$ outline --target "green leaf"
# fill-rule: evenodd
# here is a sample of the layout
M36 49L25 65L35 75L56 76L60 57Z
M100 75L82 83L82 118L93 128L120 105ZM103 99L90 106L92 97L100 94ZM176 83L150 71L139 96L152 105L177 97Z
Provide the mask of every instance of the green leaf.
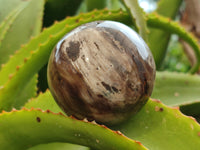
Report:
M193 75L181 73L169 72L157 72L155 84L154 89L152 94L152 98L160 99L162 102L169 106L180 106L180 110L185 114L192 116L196 116L200 114L200 92L199 94L200 88L200 77L197 75Z
M56 113L63 112L61 113L65 114L56 103L49 90L48 90L44 93L40 93L38 97L37 98L33 98L27 102L25 106L24 107L29 109L34 108L39 108L43 110L48 110L49 108L52 112ZM72 144L66 143L48 143L50 144L46 144L38 145L34 147L29 149L30 150L42 150L46 149L51 150L61 150L65 149L70 150L89 150L89 148Z
M165 104L169 106L178 106L190 104L197 102L197 101L200 102L200 92L199 94L200 88L200 77L197 75L193 75L181 73L167 72L157 72L156 75L156 77L154 89L151 97L154 98L159 99Z
M49 111L43 112L40 110L34 110L36 109L28 110L23 109L19 111L3 112L0 116L0 122L1 126L0 131L0 149L19 150L24 150L35 145L44 143L57 142L67 142L82 145L96 149L102 150L103 149L115 150L119 149L134 150L145 150L146 148L140 143L130 139L126 137L119 132L113 131L102 125L98 125L93 122L81 121L73 118L67 117L61 114L56 114Z
M1 25L0 26L0 55L3 56L0 60L7 60L6 58L20 47L21 44L27 42L30 38L32 36L36 35L40 32L42 23L42 16L43 12L44 0L35 1L31 0L27 1L12 0L4 1L0 0L0 4L4 4L4 5L0 5L0 12L1 16L0 17L2 21ZM36 92L37 76L34 76L25 86L18 94L13 101L11 108L12 107L19 109L27 100L28 99L35 96ZM13 75L12 73L17 70L19 69L20 61L21 57L20 59L19 55L14 57L12 56L9 61L13 61L14 59L14 63L9 67L6 65L2 65L6 68L0 70L5 70L6 72L4 75L4 77L0 76L0 87L4 87L2 86L11 79ZM8 16L3 20L3 16ZM1 9L1 6L5 7ZM21 56L24 57L24 55ZM37 11L36 13L34 12Z
M176 22L172 21L171 20L164 17L160 16L156 14L149 14L148 17L148 25L149 25L156 28L161 29L168 31L168 33L174 33L178 35L178 36L184 40L193 48L192 50L194 51L197 61L195 65L190 69L190 73L193 74L199 70L200 64L200 47L198 43L198 40L194 37L192 33L186 32L188 31Z
M147 35L148 31L146 21L146 16L142 8L139 6L138 1L139 0L121 0L124 4L126 7L128 12L131 14L133 22L136 23L136 26L139 32L139 33L144 40L147 41L148 41L148 39Z
M118 130L130 138L132 138L141 141L144 145L150 149L155 150L196 150L200 148L200 125L192 118L184 115L176 108L170 108L160 102L156 100L149 100L139 113L138 113L129 120L123 124L113 127L113 129Z
M30 37L33 36L37 35L40 31L42 23L43 8L44 4L44 0L37 0L39 1L31 0L27 1L15 0L0 0L0 12L1 16L0 17L0 21L5 22L6 20L4 19L8 18L7 23L9 23L10 24L6 25L7 29L5 29L5 36L3 33L0 49L0 56L4 56L0 58L0 64L4 63L8 61L10 55L14 54L15 51L20 48L20 45L25 43L29 41ZM21 8L15 14L11 15L12 18L8 17L18 8Z
M25 7L26 5L24 3L18 7L12 11L11 10L10 15L9 13L7 17L6 15L6 18L1 22L0 27L0 48L1 46L2 40L3 40L6 34L11 27L16 18L19 14Z
M90 150L90 148L78 145L66 143L50 143L48 144L44 144L38 145L28 149L29 150Z
M70 31L76 27L84 23L97 20L113 20L127 23L131 20L126 13L122 11L115 11L101 10L99 11L95 11L77 16L75 17L69 18L61 22L54 25L43 32L36 38L30 41L30 43L23 47L19 53L20 54L24 53L24 49L31 47L33 51L27 53L27 57L23 58L22 56L22 64L13 75L11 79L3 86L0 89L0 110L11 110L13 101L17 97L19 92L25 87L27 83L32 77L36 73L47 63L50 53L54 46L59 40L63 36ZM176 23L171 21L170 22L165 18L150 14L148 17L148 25L158 27L162 29L168 30L170 32L175 33L179 35L183 38L193 47L195 52L200 56L199 46L197 43L195 38L188 33ZM200 63L200 57L196 57L198 58L198 62L192 70L192 74L197 70ZM5 77L5 72L1 71L0 74ZM5 68L6 68L14 62L10 62Z
M170 36L171 34L165 31L158 29L154 28L150 28L150 31L148 37L149 42L149 46L151 50L154 57L155 62L157 67L157 69L159 69L164 59L167 49L168 44L170 39ZM182 2L182 0L159 0L158 4L157 9L158 10L154 11L160 15L174 19L179 9Z
M161 100L162 102L163 103L169 106L175 106L173 107L181 106L185 106L196 105L196 109L191 109L187 109L187 113L190 110L191 114L196 114L193 112L200 112L198 103L200 103L200 93L199 95L200 87L200 77L197 75L193 75L181 73L169 72L156 72L156 78L154 87L153 92L151 97L157 99ZM51 111L56 112L61 112L63 111L59 108L51 94L49 90L45 91L47 92L41 94L36 98L34 98L28 102L25 106L27 108L33 108L31 107L37 108L41 108L42 110L46 110L51 108ZM186 108L181 108L186 111Z
M102 9L106 7L106 4L108 0L85 0L84 3L86 3L87 9L87 11L91 11L95 9Z
M37 75L35 75L26 85L23 90L21 90L18 94L18 96L16 96L11 107L17 109L21 109L21 108L28 100L29 99L35 97L37 94L37 84L38 78L37 80Z
M55 113L63 112L61 113L65 114L60 108L55 101L49 90L48 90L44 93L40 93L38 97L30 99L24 106L24 107L29 109L34 108L39 108L43 110L45 110L49 109Z
M129 120L119 125L112 127L114 130L118 130L120 131L130 138L132 138L142 142L147 148L155 150L175 150L179 149L183 150L194 149L200 146L199 136L200 132L200 125L195 121L189 117L185 116L176 108L170 108L157 100L152 100L150 99L140 112L139 112ZM56 108L59 106L52 106L53 98L48 90L47 92L37 98L30 101L25 107L29 108L33 107L38 108L45 110L48 108L54 111L59 112L60 108ZM44 101L46 103L46 107L45 105Z
M99 11L95 11L77 16L76 17L68 18L61 22L56 24L42 32L38 37L32 40L28 44L21 48L21 50L14 56L12 60L8 62L0 72L0 79L4 79L10 80L0 88L0 110L11 110L12 108L13 102L20 92L22 92L25 87L27 83L33 76L36 73L47 63L51 51L58 41L67 33L76 27L84 23L96 20L113 20L125 22L128 20L126 15L124 15L122 11L113 11L111 12L107 10L103 10ZM16 70L12 75L12 79L7 79L9 76L8 69ZM15 68L16 62L19 58L21 65L16 67Z

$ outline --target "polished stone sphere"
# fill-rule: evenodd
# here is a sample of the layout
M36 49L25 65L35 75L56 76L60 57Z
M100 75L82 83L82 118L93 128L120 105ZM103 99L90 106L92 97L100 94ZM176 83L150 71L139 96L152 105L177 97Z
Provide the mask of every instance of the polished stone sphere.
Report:
M78 27L64 36L57 44L51 54L48 65L48 82L51 93L60 107L68 114L80 119L86 118L91 121L94 120L97 122L111 125L122 122L141 109L142 106L146 103L152 92L155 78L155 63L152 55L147 45L139 35L129 27L121 23L112 21L95 21Z

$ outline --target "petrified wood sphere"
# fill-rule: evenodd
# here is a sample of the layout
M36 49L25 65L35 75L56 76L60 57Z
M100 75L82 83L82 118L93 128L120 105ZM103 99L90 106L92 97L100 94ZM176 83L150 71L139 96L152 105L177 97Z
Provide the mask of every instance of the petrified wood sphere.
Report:
M80 26L69 33L62 38L55 47L50 57L48 67L48 79L49 87L55 99L59 105L68 115L72 115L80 119L86 118L89 120L94 120L100 123L109 124L116 124L126 119L131 115L139 111L139 110L146 102L152 93L155 76L155 64L151 52L143 40L137 33L127 26L117 22L109 21L96 21Z

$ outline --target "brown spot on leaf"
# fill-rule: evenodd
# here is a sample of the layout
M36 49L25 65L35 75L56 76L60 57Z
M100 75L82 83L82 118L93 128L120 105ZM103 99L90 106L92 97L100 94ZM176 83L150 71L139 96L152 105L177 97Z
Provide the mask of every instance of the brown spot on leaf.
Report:
M158 112L158 111L163 112L165 110L161 107L155 106L155 111Z
M99 141L100 140L96 139L96 142L99 143Z
M165 111L164 110L162 107L158 110L161 112Z
M41 118L39 117L36 118L37 122L41 122Z
M178 97L179 95L178 91L177 93L176 91L174 94L175 97Z

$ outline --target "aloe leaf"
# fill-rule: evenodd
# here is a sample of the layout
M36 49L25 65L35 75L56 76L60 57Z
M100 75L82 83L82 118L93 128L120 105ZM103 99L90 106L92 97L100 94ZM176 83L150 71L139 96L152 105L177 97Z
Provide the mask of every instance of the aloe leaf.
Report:
M1 59L2 60L4 59L16 50L15 48L17 48L24 42L29 41L30 37L39 33L41 28L42 21L41 19L42 17L44 1L43 0L39 0L38 2L32 0L24 2L24 1L13 0L13 1L7 0L9 1L0 1L1 6L3 6L6 8L1 8L0 13L1 11L1 18L3 14L9 13L6 18L6 19L2 21L0 29L0 34L1 32L0 39L0 51ZM25 86L19 94L15 98L13 101L12 107L19 109L30 97L35 97L36 93L37 76L34 76ZM2 87L6 82L12 78L12 76L13 70L9 67L5 67L4 70L6 70L6 78L4 78L0 77L0 87ZM20 66L18 66L20 58L18 57L13 57L13 56L8 59L13 60L15 60L13 67L14 67L14 71L18 70ZM10 48L5 47L6 43L9 47ZM33 12L37 9L37 13ZM33 21L36 23L31 23L31 21Z
M41 144L28 149L29 150L90 150L90 148L83 146L73 144L67 143L59 143L57 142L55 143Z
M37 89L38 77L36 74L27 84L22 91L23 92L19 92L18 96L16 96L13 102L12 107L12 108L21 109L21 108L28 100L28 99L36 97L37 93Z
M144 145L150 149L155 150L179 150L177 149L186 150L192 149L194 150L200 148L200 125L192 118L184 115L176 108L170 108L157 100L149 100L145 106L144 106L140 112L139 112L129 120L123 124L114 127L112 128L116 130L120 130L124 134L130 138L132 138L141 141Z
M186 110L183 112L190 112L191 115L198 114L199 110L200 96L199 92L200 90L200 77L197 75L193 75L181 73L169 72L156 72L156 78L154 87L153 92L151 97L157 99L161 100L166 105L175 107L182 106L182 110ZM28 102L25 106L27 108L32 108L32 107L36 108L40 108L44 110L51 109L51 111L55 112L57 113L62 111L58 106L54 100L49 90L45 91L47 92L41 94L36 98L34 98ZM190 108L195 106L196 104L196 109L189 109L189 105L191 107ZM185 108L183 108L184 105Z
M74 25L74 27L80 25L81 23L88 22L100 19L113 19L111 18L124 22L126 22L128 17L126 13L126 15L121 11L114 11L110 12L107 10L102 10L100 11L95 11L84 14L80 14L80 15L74 17L68 18L58 23L57 22L52 26L44 30L43 31L40 35L32 39L28 44L24 45L21 46L20 50L18 50L15 54L4 66L0 71L0 85L1 85L5 84L8 80L9 79L9 75L14 73L18 67L19 68L27 59L27 58L31 56L33 52L40 48L39 44L40 45L48 41L52 36L57 34L64 29L63 33L60 38L65 34L73 28L67 29L69 28L64 28L68 26Z
M64 21L56 24L51 28L47 29L49 32L42 32L41 35L34 39L28 44L24 47L26 48L31 46L34 50L26 54L28 56L23 59L22 64L13 75L11 79L3 86L0 89L0 110L11 110L13 101L22 90L27 83L32 77L36 73L47 63L50 53L54 46L60 38L73 29L78 26L84 23L97 20L114 20L122 22L127 22L131 21L126 12L120 11L115 11L101 10L99 11L95 11L64 20ZM148 25L155 26L167 30L170 32L175 33L179 35L184 39L193 47L196 54L200 55L199 46L197 43L195 38L193 37L177 24L171 21L170 22L166 19L162 17L152 15L148 17ZM192 70L193 74L197 70L199 65L199 61L198 62ZM24 48L22 48L20 52L24 53ZM7 66L4 67L7 68L10 64L9 62ZM1 74L5 75L2 70L0 77ZM197 56L198 60L200 60L200 57ZM69 20L69 24L65 24L68 22ZM8 93L13 93L11 94Z
M148 31L146 21L146 16L142 8L139 6L138 1L139 0L121 0L124 4L126 7L128 12L131 14L133 22L137 23L136 24L136 28L138 29L139 33L144 40L146 41L148 40L147 37L148 39L147 35Z
M1 87L0 92L0 110L11 110L12 108L12 104L13 102L20 92L23 92L24 87L31 78L36 73L47 63L50 53L54 46L62 36L66 35L65 34L81 24L96 20L105 20L109 19L112 20L127 21L127 15L124 16L122 11L113 11L111 12L107 10L102 10L100 11L95 11L75 17L67 19L62 22L58 23L51 28L47 29L48 31L49 32L45 32L46 30L38 36L38 38L33 39L29 44L23 47L22 48L13 58L18 58L15 56L20 55L22 65L21 66L17 66L17 70L16 71L15 65L15 60L13 59L4 67L0 73L0 77L9 78L5 75L9 74L7 72L8 67L10 70L11 68L17 72L14 72L11 79ZM30 47L31 47L33 51L29 52L25 51L25 50ZM24 57L25 54L28 57Z
M158 69L160 68L164 59L165 55L167 51L167 47L170 39L170 33L163 31L159 29L153 28L148 29L150 30L149 35L148 33L149 46L153 54L154 58L157 68ZM171 18L173 20L175 17L179 9L182 2L182 0L159 0L157 8L155 12L159 14L160 15Z
M151 97L154 98L159 99L165 104L169 106L179 106L184 105L191 104L198 101L200 102L200 95L199 90L200 92L200 77L197 75L193 75L181 73L167 72L157 72L156 75L156 79L154 89Z
M200 125L193 119L184 115L176 108L171 108L163 104L157 100L152 100L150 99L140 112L139 112L129 120L119 125L111 127L115 130L119 130L127 136L134 139L141 141L144 145L150 149L161 150L159 149L166 150L170 149L172 150L181 149L186 150L190 149L194 149L200 146L199 136L200 132ZM25 107L30 108L32 107L39 108L46 110L46 108L52 109L53 111L57 112L61 111L56 104L56 106L52 106L53 98L48 90L47 92L41 95L37 98L33 99L26 104Z
M85 0L84 3L86 3L87 9L87 11L91 11L95 9L102 9L106 7L106 4L107 0Z
M197 63L190 69L190 73L193 74L199 70L200 62L200 47L198 43L198 41L191 33L187 32L185 28L181 27L178 23L170 20L171 19L166 19L166 18L159 15L153 14L149 14L148 17L148 24L153 27L159 29L164 29L170 33L174 33L178 35L179 35L179 37L186 41L192 47L196 57L197 61Z
M43 110L45 110L49 109L55 113L63 112L61 113L65 114L64 113L57 104L54 99L49 90L48 89L45 93L41 93L35 98L30 99L24 106L24 107L28 109L35 108L39 108Z
M33 36L37 35L40 31L42 23L42 16L43 12L44 0L37 0L39 1L31 0L27 1L11 0L1 0L0 3L0 11L1 17L9 15L11 11L12 13L16 8L20 8L22 6L26 6L20 11L17 12L12 16L15 17L8 20L9 24L7 27L7 31L5 35L3 33L0 49L0 56L5 56L0 58L0 64L4 63L8 61L10 55L12 55L19 47L20 49L20 45L25 43L29 40L31 36ZM10 12L9 13L6 9L10 10Z
M116 10L121 9L125 10L125 8L123 4L118 0L107 0L106 3L107 1L106 7L111 10Z
M23 4L19 6L8 14L8 16L6 16L4 20L1 22L0 27L0 48L1 46L2 40L3 40L6 34L11 27L16 18L19 14L25 7L26 6L23 2Z
M48 90L44 93L40 93L38 97L30 99L25 105L24 107L29 109L34 108L39 108L43 110L48 110L50 108L51 111L55 113L63 112L61 113L65 114L64 113L57 104L51 94L49 90ZM77 145L66 143L50 143L48 144L44 144L35 146L29 149L30 150L42 150L46 149L55 150L61 150L65 149L70 150L89 150L89 148Z
M4 112L0 115L0 122L1 126L0 131L0 149L19 150L24 150L38 144L54 142L69 142L69 143L82 145L96 149L102 150L103 149L115 150L116 149L145 150L146 148L140 143L130 139L126 137L118 132L113 131L102 125L98 125L94 123L90 122L77 120L73 118L67 117L61 114L56 114L49 111L43 112L39 110L32 109L30 110L23 109L18 111Z

